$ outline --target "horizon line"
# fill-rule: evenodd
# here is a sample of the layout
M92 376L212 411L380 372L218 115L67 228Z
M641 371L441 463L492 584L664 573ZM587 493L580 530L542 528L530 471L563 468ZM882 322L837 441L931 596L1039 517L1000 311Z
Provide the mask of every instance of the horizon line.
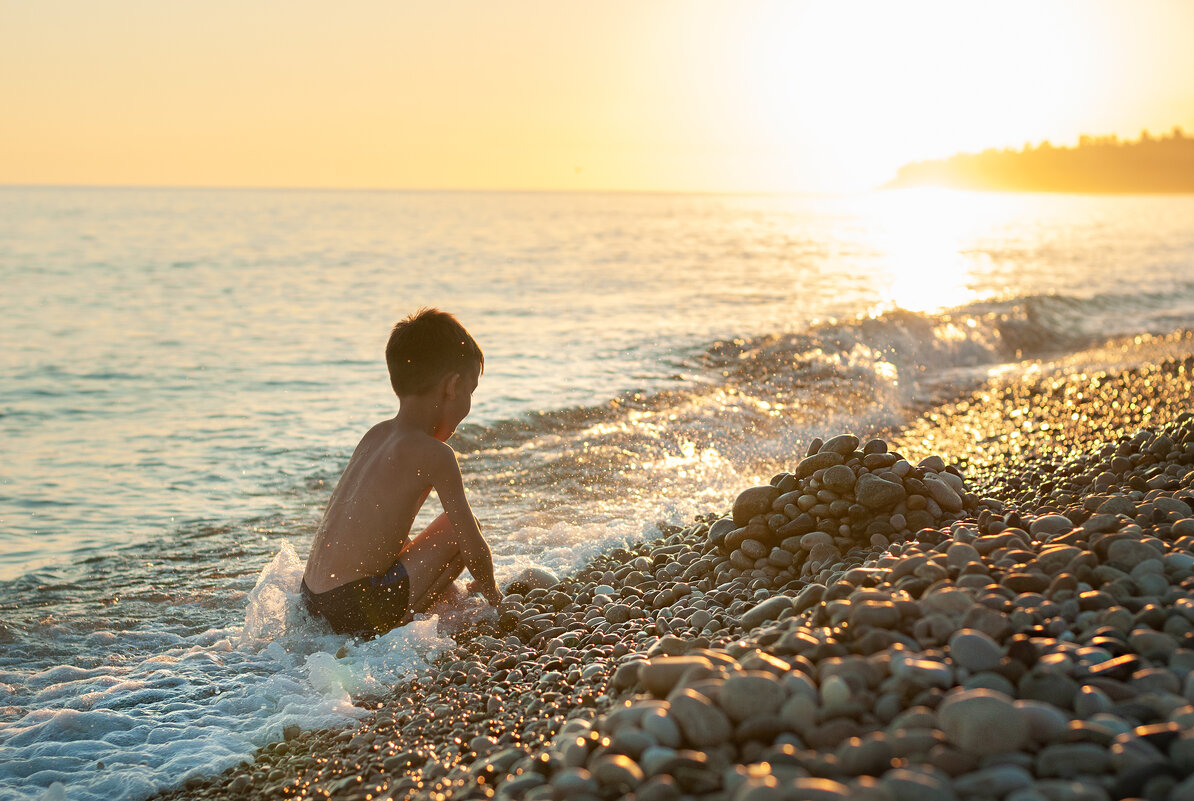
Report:
M191 190L224 191L232 190L255 191L415 193L461 193L522 194L633 194L688 195L767 196L815 195L844 195L881 190L885 188L882 184L854 189L830 190L731 190L695 189L519 188L405 187L318 186L310 185L166 184L36 183L0 182L0 189L71 189L122 190Z

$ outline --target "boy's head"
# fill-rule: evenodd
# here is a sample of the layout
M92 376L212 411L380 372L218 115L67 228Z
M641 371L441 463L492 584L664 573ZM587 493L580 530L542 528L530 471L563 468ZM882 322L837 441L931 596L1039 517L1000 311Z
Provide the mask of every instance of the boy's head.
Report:
M433 389L444 376L455 373L468 374L475 371L479 374L484 369L484 355L474 339L453 315L433 308L425 308L399 322L394 326L386 348L386 359L392 388L399 397L423 394Z

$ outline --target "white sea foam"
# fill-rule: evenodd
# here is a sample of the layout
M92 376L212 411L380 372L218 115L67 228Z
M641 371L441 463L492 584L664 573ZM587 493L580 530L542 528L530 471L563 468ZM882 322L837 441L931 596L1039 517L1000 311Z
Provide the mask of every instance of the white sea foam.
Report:
M451 641L443 637L438 616L421 616L412 623L366 643L334 634L320 621L312 620L300 603L299 588L304 565L289 542L283 544L247 595L243 625L184 637L168 630L96 631L85 637L91 651L110 654L102 664L85 668L65 663L34 672L0 671L0 686L23 690L19 698L6 690L0 704L16 700L23 717L0 725L0 801L38 797L41 801L117 799L136 801L181 784L191 777L213 775L250 759L257 748L281 738L284 727L295 724L305 730L349 725L368 714L353 701L383 695L406 675L433 660ZM496 578L502 582L528 566L547 567L564 576L599 553L652 535L654 524L620 517L598 518L577 524L527 514L511 535L493 542ZM655 510L665 518L678 520L692 514L686 503ZM121 646L135 640L148 657L122 658ZM453 623L483 613L484 609L466 609Z
M287 542L263 571L248 600L243 627L209 631L188 639L161 632L160 649L150 657L128 662L119 654L123 633L96 633L93 642L111 642L112 654L102 666L86 669L61 665L19 678L27 693L20 700L25 716L0 726L0 800L32 798L78 801L145 798L162 789L179 785L192 776L215 774L250 758L257 747L281 738L283 728L293 724L305 729L344 726L367 714L353 700L383 693L403 676L425 664L451 642L437 635L437 618L428 616L367 643L338 636L307 616L297 599L303 564ZM5 674L5 684L18 677Z

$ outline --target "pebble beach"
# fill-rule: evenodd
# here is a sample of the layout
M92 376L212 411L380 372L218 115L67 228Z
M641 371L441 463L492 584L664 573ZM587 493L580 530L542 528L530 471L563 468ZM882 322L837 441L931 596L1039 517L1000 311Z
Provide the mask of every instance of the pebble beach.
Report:
M1113 341L1057 360L1026 363L932 406L899 430L849 433L810 442L766 485L743 487L731 509L710 510L685 527L661 527L657 538L603 553L570 576L531 570L511 584L497 613L454 634L455 647L381 697L361 701L370 714L354 728L304 732L293 726L249 763L158 796L162 799L645 799L808 799L1076 801L1130 798L1194 800L1194 338L1181 332Z

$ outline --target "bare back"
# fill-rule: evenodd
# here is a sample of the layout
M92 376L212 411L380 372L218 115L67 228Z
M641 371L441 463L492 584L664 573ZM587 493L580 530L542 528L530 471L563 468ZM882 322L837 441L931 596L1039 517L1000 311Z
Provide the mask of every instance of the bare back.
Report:
M400 552L407 543L413 521L431 489L432 481L425 468L430 450L441 444L425 433L402 428L395 418L378 424L366 433L352 455L332 495L313 543L304 578L312 592L321 593L361 578L383 575L397 560Z

